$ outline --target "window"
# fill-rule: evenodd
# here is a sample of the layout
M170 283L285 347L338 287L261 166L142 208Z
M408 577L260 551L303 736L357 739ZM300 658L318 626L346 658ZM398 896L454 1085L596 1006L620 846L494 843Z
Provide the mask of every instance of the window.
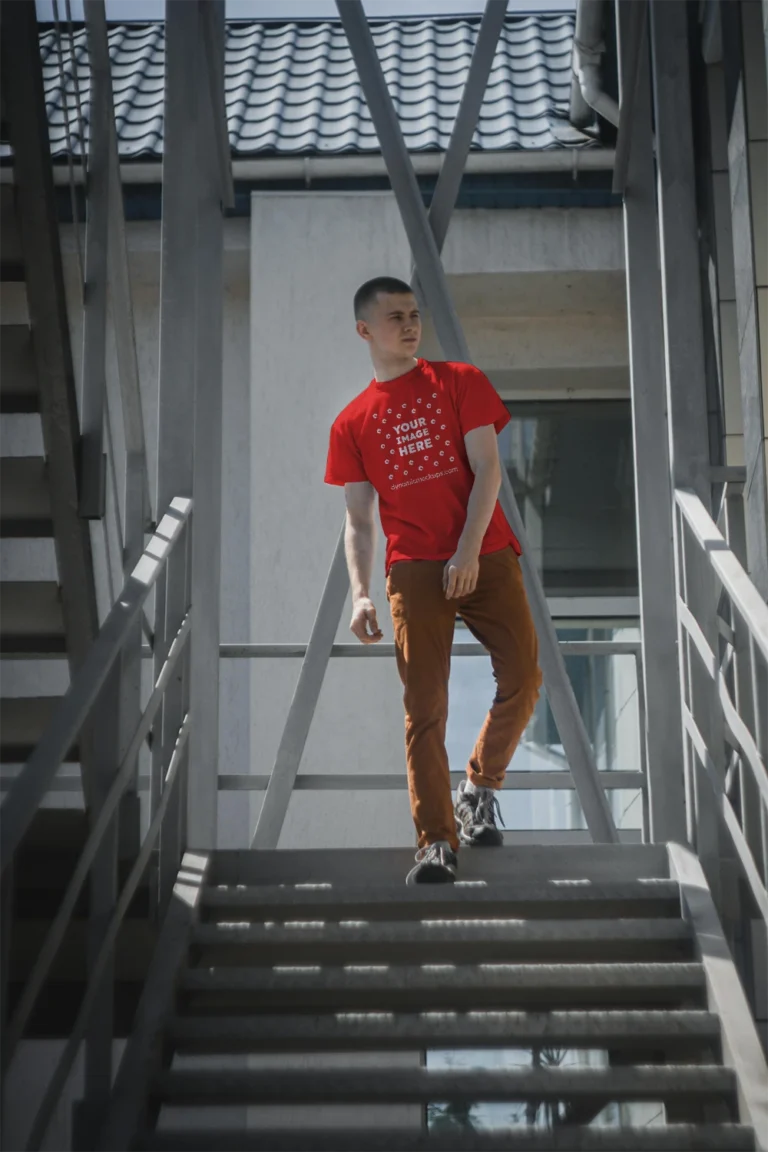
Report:
M545 591L550 596L636 595L638 590L631 413L629 401L574 401L566 402L511 402L506 405L513 419L498 438L501 457L510 477L528 536L530 555L542 575Z

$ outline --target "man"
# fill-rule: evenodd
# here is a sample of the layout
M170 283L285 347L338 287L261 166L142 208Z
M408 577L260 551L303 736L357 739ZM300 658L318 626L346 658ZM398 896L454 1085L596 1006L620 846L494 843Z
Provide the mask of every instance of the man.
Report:
M417 301L407 283L381 276L362 285L353 298L357 332L368 344L375 378L337 417L331 430L325 482L344 486L347 512L345 546L353 600L351 630L364 645L382 640L376 609L369 596L375 545L374 499L377 493L386 546L387 595L393 620L398 671L404 685L406 759L411 809L418 837L416 863L406 883L454 882L459 842L472 847L502 844L496 793L537 700L541 680L536 637L525 594L519 562L520 548L497 501L501 478L496 435L511 419L485 374L467 364L427 361L417 357L422 327ZM457 614L490 653L497 692L453 802L445 743L451 646Z

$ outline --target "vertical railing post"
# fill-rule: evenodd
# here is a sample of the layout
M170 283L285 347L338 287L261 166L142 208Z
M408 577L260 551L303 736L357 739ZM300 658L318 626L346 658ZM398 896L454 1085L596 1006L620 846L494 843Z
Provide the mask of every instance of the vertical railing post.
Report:
M710 457L707 406L705 351L700 275L689 62L688 6L650 0L650 17L655 125L665 375L670 434L672 488L693 488L709 512L711 508ZM690 675L691 709L697 716L719 772L723 772L722 718L713 686L691 652ZM694 559L685 576L685 594L714 652L718 649L714 576ZM699 791L697 806L698 837L705 847L702 859L712 892L720 899L719 820L711 790L706 786ZM680 565L687 551L685 533L678 543L677 587L682 590ZM682 651L685 641L678 621L678 643ZM693 753L693 780L699 776ZM673 517L673 528L678 528L678 517Z
M685 798L682 758L683 741L673 538L673 508L664 371L661 291L659 275L647 24L643 24L631 122L625 126L630 140L623 207L632 414L641 620L644 658L640 669L647 706L640 734L648 766L648 799L651 841L686 841ZM616 0L622 108L628 97L625 62L637 46L628 42L634 20L631 6Z
M86 227L83 299L83 367L81 411L80 490L80 514L84 519L100 520L105 516L106 474L104 450L104 430L106 387L106 342L109 172L109 126L110 104L107 99L109 57L104 61L93 46L93 27L88 24L91 83L88 162L86 184Z
M151 521L146 449L125 230L124 212L117 141L106 13L104 0L84 0L84 14L88 38L89 59L94 86L91 93L92 124L98 127L98 185L88 189L93 196L98 190L106 204L106 271L125 443L125 481L123 505L122 571L124 580L131 573L144 548L144 537ZM121 678L121 741L125 745L125 734L132 732L138 722L141 705L141 624L138 620L123 651ZM121 801L120 836L120 857L131 858L138 850L140 819L136 780ZM115 503L119 505L117 470L113 455L111 472L115 486Z
M162 923L174 885L181 857L181 847L179 839L179 824L180 780L176 779L160 833L158 888L158 920ZM180 659L164 694L160 761L161 767L160 796L166 788L165 776L172 757L183 718L183 674L184 660ZM165 637L166 652L180 627L186 611L186 579L185 548L180 544L168 558L167 567Z
M73 1109L73 1145L77 1152L97 1152L97 1133L105 1119L112 1083L112 1050L114 1030L115 961L113 947L108 962L108 971L99 994L99 1002L85 1036L84 1098ZM93 800L88 810L91 823L95 820L120 764L118 737L120 725L120 677L121 661L119 656L109 674L93 711L94 719L83 739L89 742L93 767ZM87 970L91 969L100 949L117 901L118 889L119 808L109 824L91 867L89 909L87 932Z
M190 653L189 686L192 723L188 765L188 843L198 849L215 847L217 825L218 677L221 504L223 303L222 249L223 245L222 201L230 195L222 188L221 141L217 144L217 115L223 116L224 96L213 109L210 86L199 82L202 71L220 62L219 82L223 85L224 7L221 0L197 0L184 4L166 3L166 71L163 191L159 401L158 504L162 507L175 495L195 496L195 529L192 536L191 601L196 615ZM186 585L183 570L175 567L167 582L167 604L157 598L158 630L181 618ZM165 708L176 713L182 700L169 693ZM166 873L162 884L167 891L171 873ZM163 719L166 736L173 727Z
M219 681L222 462L223 272L223 202L229 197L229 146L223 100L225 24L224 0L199 0L197 7L199 63L209 76L209 86L201 85L201 92L222 89L219 100L202 99L198 106L195 192L197 196L197 239L195 251L195 274L197 287L195 340L193 489L195 505L191 552L191 597L195 615L190 654L190 705L192 724L188 763L188 831L190 846L199 851L216 848L218 817Z
M197 223L197 129L200 58L197 2L177 3L167 0L161 244L160 325L159 339L157 508L165 508L175 496L193 497L194 388L197 338L196 312L197 298L196 265ZM157 681L171 641L170 622L182 619L185 580L177 565L168 567L166 580L158 582L155 601L154 677ZM167 741L173 724L171 713L178 719L180 698L177 687L169 688L152 735L152 812L159 800L167 758ZM162 836L156 895L159 911L168 892L169 873L167 836Z

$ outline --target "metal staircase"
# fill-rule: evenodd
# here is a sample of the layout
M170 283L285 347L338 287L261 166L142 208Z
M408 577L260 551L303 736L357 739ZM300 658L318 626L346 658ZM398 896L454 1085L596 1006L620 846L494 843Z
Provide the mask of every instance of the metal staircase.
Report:
M278 851L278 843L346 594L341 538L302 668L251 851L217 847L218 582L209 559L219 551L221 461L214 444L221 417L221 207L232 193L223 96L223 3L169 4L163 207L158 523L147 512L149 503L114 127L93 116L94 150L89 195L117 233L118 349L127 430L122 585L98 629L87 523L79 498L78 437L33 4L3 5L3 31L15 29L14 51L2 57L11 94L2 113L15 132L15 193L3 187L3 333L0 402L4 416L41 418L43 449L2 462L1 535L14 541L55 540L58 567L34 583L16 568L3 587L0 636L4 656L69 656L74 676L64 699L33 697L2 714L2 760L25 761L0 811L2 887L2 1069L11 1083L25 1041L43 1035L63 1039L24 1145L41 1148L81 1051L86 1057L72 1145L81 1149L260 1149L264 1152L447 1150L768 1149L768 1067L721 921L768 920L767 791L760 700L768 664L768 612L698 496L676 485L671 510L683 555L674 600L684 671L683 727L675 735L686 761L668 790L660 763L650 763L653 844L621 844L565 670L538 577L531 576L547 654L547 687L594 844L462 851L457 886L406 890L410 850ZM359 4L345 0L340 14L365 86L423 286L447 348L464 358L463 337L448 296L434 220L428 221ZM442 176L441 219L446 228L493 56L490 18ZM97 749L88 812L51 813L40 807L63 765L93 738ZM93 81L112 104L104 5L86 0ZM142 622L151 651L153 680L141 694ZM120 846L127 800L136 835L130 852ZM103 345L97 332L89 380L103 376ZM89 301L106 294L106 252ZM721 875L739 878L739 905L727 902L737 885L714 888ZM144 782L148 800L139 838L137 788ZM112 196L99 181L98 160L111 168ZM644 632L645 674L654 677L653 650ZM689 807L673 805L685 777ZM50 830L60 816L69 822L66 838ZM153 625L142 618L154 596ZM128 1037L118 1061L114 1041Z
M738 1073L723 1063L723 1036L709 984L700 920L690 908L676 869L697 864L687 853L655 846L580 846L461 852L462 881L454 887L405 888L401 879L411 859L405 850L217 852L206 858L188 855L180 873L173 927L161 938L118 1079L101 1148L357 1152L428 1149L670 1149L754 1149L754 1132L740 1120ZM466 1121L471 1107L490 1103L525 1106L515 1122L483 1128ZM463 1107L465 1124L446 1128L426 1118L437 1103ZM385 1117L373 1128L366 1114L370 1106L400 1107L397 1126ZM446 1067L445 1052L470 1054L463 1067ZM561 1063L541 1064L541 1053L555 1050ZM639 1118L630 1105L654 1105Z
M61 259L45 113L38 115L41 90L33 62L16 49L31 37L15 38L16 51L3 58L0 71L10 144L14 154L14 184L0 188L0 294L4 322L0 327L0 433L3 445L0 460L0 538L3 558L0 583L0 657L4 660L67 659L71 669L80 666L99 629L89 525L78 514L78 479L79 427ZM56 695L24 692L27 683L53 680L38 669L36 677L21 674L12 694L0 697L0 764L23 764L44 732L56 701ZM30 51L37 51L37 38L33 27Z

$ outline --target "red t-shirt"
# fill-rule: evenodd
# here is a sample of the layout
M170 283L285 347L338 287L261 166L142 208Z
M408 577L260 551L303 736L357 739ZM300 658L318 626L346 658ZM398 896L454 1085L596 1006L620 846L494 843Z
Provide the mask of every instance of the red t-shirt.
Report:
M474 480L463 437L473 429L493 424L497 433L511 420L509 414L486 375L469 364L421 360L409 373L383 383L375 380L342 411L332 425L325 482L341 486L350 482L370 482L378 493L381 522L387 541L385 568L387 573L394 562L402 560L448 560L454 555L466 521L468 503ZM481 547L481 554L497 551L511 545L519 556L521 548L497 502Z

